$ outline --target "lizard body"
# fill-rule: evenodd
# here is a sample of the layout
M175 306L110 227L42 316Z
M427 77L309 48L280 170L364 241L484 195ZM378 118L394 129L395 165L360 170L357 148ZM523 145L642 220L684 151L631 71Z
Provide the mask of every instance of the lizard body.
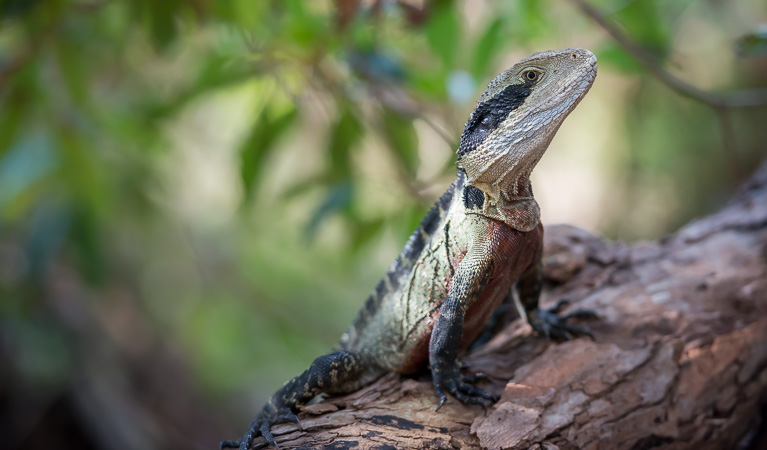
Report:
M476 339L490 315L516 286L516 306L537 332L569 338L571 332L588 334L587 328L568 324L550 311L537 307L541 286L541 261L543 229L529 179L530 174L563 121L587 93L596 77L596 57L585 49L568 49L532 54L492 80L466 123L458 153L458 176L426 216L365 303L349 330L343 335L334 352L317 358L308 370L289 381L275 393L240 441L222 441L221 447L236 447L246 450L259 434L276 447L270 426L281 421L297 421L296 408L322 393L337 394L352 392L388 372L413 373L430 366L440 408L449 393L464 403L488 405L496 397L476 387L460 374L456 355Z

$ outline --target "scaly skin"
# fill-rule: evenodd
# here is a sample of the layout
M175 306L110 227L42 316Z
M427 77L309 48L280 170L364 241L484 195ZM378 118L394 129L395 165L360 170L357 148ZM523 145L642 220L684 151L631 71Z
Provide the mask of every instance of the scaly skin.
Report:
M587 93L596 76L596 57L585 49L568 49L532 54L491 81L466 125L458 152L458 176L423 221L366 302L350 329L344 334L334 352L317 358L308 370L289 381L274 394L240 441L223 441L220 446L247 449L259 434L276 447L270 426L288 420L298 423L297 408L321 393L338 394L352 392L388 372L413 373L430 366L439 407L446 401L448 392L463 403L489 405L496 397L474 386L459 373L458 353L475 340L490 315L516 285L516 305L535 330L548 336L568 338L573 334L589 334L588 329L567 323L554 312L538 309L538 299L541 288L541 260L543 229L529 179L530 174L563 121Z

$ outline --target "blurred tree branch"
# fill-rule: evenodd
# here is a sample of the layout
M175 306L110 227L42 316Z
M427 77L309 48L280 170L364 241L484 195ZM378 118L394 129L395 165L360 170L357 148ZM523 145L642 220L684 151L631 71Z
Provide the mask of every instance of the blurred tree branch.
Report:
M596 22L602 28L620 45L629 53L648 71L653 74L656 78L676 92L712 107L718 108L755 107L767 105L767 90L761 89L752 89L721 93L715 93L703 90L686 82L662 68L651 54L633 41L605 18L599 11L584 0L569 0L574 4L586 15Z

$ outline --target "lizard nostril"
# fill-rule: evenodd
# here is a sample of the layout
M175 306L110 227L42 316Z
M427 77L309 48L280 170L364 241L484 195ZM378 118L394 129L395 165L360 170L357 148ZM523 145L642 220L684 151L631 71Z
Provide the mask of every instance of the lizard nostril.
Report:
M574 60L578 59L578 55L574 53L571 56L572 59Z

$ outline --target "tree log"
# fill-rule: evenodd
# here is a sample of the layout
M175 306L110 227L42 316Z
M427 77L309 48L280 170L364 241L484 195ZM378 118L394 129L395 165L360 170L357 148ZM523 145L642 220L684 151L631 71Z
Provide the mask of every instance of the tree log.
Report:
M604 449L757 448L767 399L767 167L766 163L728 206L716 214L695 221L659 242L644 242L628 245L602 240L582 230L566 226L547 227L544 258L547 284L542 300L547 305L565 297L572 302L570 307L597 310L600 319L589 322L596 339L581 338L565 342L552 342L535 334L522 320L515 320L482 346L463 357L467 370L487 374L479 386L501 395L499 401L489 409L463 405L453 398L437 413L437 401L428 373L416 379L390 374L358 392L307 406L300 415L304 431L289 423L273 427L281 449L404 449L415 448ZM265 446L262 438L257 439L255 447Z

